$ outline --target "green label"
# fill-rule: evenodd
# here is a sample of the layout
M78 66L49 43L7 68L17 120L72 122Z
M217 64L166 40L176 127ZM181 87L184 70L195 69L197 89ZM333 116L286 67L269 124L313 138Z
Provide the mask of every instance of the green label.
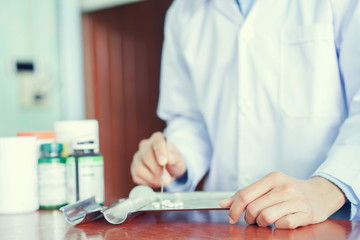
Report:
M78 161L81 162L93 161L94 162L103 162L103 157L101 156L80 156L79 158L78 156ZM71 156L71 157L66 158L66 162L68 163L72 163L75 162L75 157Z
M103 161L103 157L101 156L82 156L78 158L79 163L81 161L88 161L101 162Z
M50 163L65 163L66 161L66 159L61 157L57 157L51 158L53 157L49 157L45 158L39 158L38 161L39 164Z
M74 163L75 162L75 158L73 157L67 157L66 159L66 163Z

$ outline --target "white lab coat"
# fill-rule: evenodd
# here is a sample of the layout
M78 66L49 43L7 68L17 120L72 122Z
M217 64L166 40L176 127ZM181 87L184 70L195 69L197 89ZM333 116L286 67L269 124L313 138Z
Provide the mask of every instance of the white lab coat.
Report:
M359 205L360 185L360 3L356 0L257 0L244 21L235 0L175 0L167 13L165 30L158 115L167 122L166 136L179 149L187 164L187 176L169 186L170 191L182 191L193 190L209 169L209 174L204 188L211 191L228 190L237 190L250 184L272 171L276 170L297 178L306 179L314 175L323 176L339 186L352 204L352 216L356 215Z

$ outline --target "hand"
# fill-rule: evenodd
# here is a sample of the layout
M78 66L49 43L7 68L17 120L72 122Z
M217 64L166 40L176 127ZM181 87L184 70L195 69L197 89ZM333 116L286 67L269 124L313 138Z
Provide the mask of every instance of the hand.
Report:
M175 179L183 175L186 171L186 164L176 147L170 142L166 140L164 135L160 132L156 132L148 139L142 140L139 144L139 150L134 154L131 166L131 173L133 180L136 184L147 185L151 187L161 187L162 166L166 164L166 169L164 173L164 185L167 186Z
M245 210L245 221L249 224L257 224L263 227L273 224L278 228L293 229L299 226L305 226L311 224L319 223L324 221L335 212L342 207L346 200L342 191L334 184L322 177L315 177L308 180L299 180L288 176L279 172L273 172L246 188L237 192L233 197L220 201L220 207L230 207L229 216L229 223L233 224L237 222L241 215Z

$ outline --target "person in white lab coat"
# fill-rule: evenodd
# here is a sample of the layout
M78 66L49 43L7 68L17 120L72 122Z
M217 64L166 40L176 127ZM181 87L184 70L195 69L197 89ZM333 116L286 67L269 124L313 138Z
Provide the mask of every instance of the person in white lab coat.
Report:
M272 1L260 0L253 1L219 0L175 0L166 15L158 116L168 123L164 133L156 132L148 139L142 140L132 162L131 173L135 183L159 188L161 181L162 165L166 164L165 181L168 191L192 191L208 171L208 175L204 187L206 191L238 191L233 197L220 202L221 207L230 207L229 222L236 223L243 212L247 223L262 226L273 224L279 228L294 228L324 221L346 203L351 204L351 219L360 216L360 30L360 2L356 0L323 0L315 1L293 0Z

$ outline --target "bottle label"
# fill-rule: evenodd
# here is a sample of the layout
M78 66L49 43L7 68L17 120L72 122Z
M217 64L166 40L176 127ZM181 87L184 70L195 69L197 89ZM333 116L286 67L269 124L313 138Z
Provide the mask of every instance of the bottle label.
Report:
M46 162L38 164L39 176L39 201L40 207L45 208L55 208L67 204L66 193L66 173L65 164L59 161L55 161L51 163L46 163Z
M97 203L104 203L104 171L103 156L78 156L78 191L79 200L83 200L90 197L95 196ZM69 203L77 202L76 171L76 164L75 157L69 157L66 162L67 170L67 199Z

